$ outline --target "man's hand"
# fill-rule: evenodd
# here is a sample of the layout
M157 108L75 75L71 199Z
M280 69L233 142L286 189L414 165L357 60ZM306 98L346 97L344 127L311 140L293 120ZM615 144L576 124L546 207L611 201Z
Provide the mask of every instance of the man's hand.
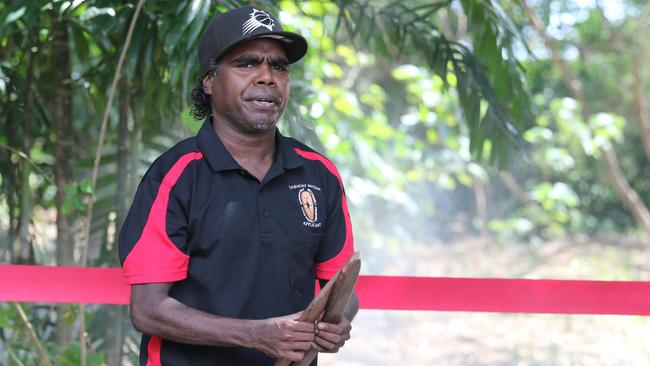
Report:
M351 322L344 316L338 324L319 322L316 327L316 338L312 346L312 348L319 352L334 353L338 352L338 351L350 337L351 327Z
M300 313L290 315L262 320L259 330L256 334L255 348L274 358L286 359L297 362L301 361L306 351L308 351L315 340L315 326L311 323L298 321Z

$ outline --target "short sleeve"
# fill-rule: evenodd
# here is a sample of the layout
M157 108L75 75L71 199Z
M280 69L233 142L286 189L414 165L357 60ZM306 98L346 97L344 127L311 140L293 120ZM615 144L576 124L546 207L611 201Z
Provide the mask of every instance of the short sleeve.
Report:
M172 191L173 187L167 179L160 182L145 176L139 186L129 212L120 232L119 239L119 252L124 274L128 284L152 283L161 282L175 282L186 278L189 261L189 257L186 252L187 221L185 208Z
M323 280L329 280L343 265L354 253L354 249L352 227L345 193L340 176L334 165L330 163L329 170L337 179L332 190L333 195L329 201L332 202L328 208L325 237L319 248L316 257L316 278Z

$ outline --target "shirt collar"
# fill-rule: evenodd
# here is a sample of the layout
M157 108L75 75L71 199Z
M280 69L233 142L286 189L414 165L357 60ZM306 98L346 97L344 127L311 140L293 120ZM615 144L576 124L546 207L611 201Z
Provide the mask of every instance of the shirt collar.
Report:
M214 130L212 123L212 118L208 117L204 122L197 135L198 143L200 149L213 172L217 172L229 170L238 170L242 169L241 167L227 150ZM303 165L302 159L297 155L289 138L285 137L276 129L276 137L275 135L276 149L273 165L279 164L279 168L288 169L293 169Z
M291 139L284 136L276 129L276 154L274 160L279 161L284 169L294 169L299 167L303 165L303 161L294 150L294 145L291 141Z

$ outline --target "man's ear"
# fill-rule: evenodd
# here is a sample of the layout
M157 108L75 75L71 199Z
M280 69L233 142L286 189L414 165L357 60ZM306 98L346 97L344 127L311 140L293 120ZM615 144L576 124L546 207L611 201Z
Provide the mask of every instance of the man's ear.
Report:
M209 95L211 95L212 88L213 76L212 74L209 74L205 76L202 81L203 86L203 90L204 94Z

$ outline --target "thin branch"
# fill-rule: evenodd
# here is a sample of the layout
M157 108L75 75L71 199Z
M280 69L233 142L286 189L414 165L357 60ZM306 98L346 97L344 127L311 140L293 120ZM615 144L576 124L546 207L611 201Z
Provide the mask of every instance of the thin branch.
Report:
M544 42L548 49L551 50L552 61L560 70L562 79L564 83L570 91L573 97L578 101L582 108L582 114L585 122L587 122L588 113L586 110L586 100L582 88L582 84L572 76L568 66L564 59L561 57L560 52L556 46L555 42L546 31L546 26L539 16L535 13L533 9L528 6L526 0L521 0L521 6L525 11L531 23Z
M136 6L121 52L112 82L108 100L104 112L99 135L98 140L93 167L91 182L91 194L87 210L85 240L82 247L81 254L81 266L86 266L90 240L91 226L93 207L96 197L95 192L105 134L107 128L108 120L118 82L121 76L121 72L132 37L135 26L145 0L139 0ZM87 354L86 350L87 344L87 339L85 323L85 304L81 304L79 316L80 326L80 361L81 366L86 366L87 362Z
M598 4L596 7L610 37L609 46L615 52L622 52L627 47L633 46L638 49L633 56L632 90L637 121L640 125L642 140L646 157L650 162L650 118L646 104L645 105L646 96L642 87L642 83L643 79L642 74L641 63L645 59L646 51L642 41L641 36L637 35L638 45L626 45L626 43L617 30L609 21L605 15L604 10ZM640 20L642 29L648 25L644 22Z
M32 324L29 320L21 305L14 302L13 304L16 309L23 324L27 330L29 334L31 340L36 349L40 359L41 364L47 366L52 366L52 365L44 349L42 344L38 338Z
M18 357L13 350L9 347L7 347L7 350L9 355L14 362L19 366L25 366L24 364Z
M616 154L612 148L605 150L603 148L603 161L607 167L607 171L613 184L625 206L627 206L638 225L642 226L649 235L650 233L650 212L644 202L634 188L630 186L626 179L620 166L620 163Z
M121 74L121 71L132 36L135 25L141 9L145 0L139 0L129 27L127 35L124 43L113 79L106 107L103 116L96 150L91 179L91 189L92 193L88 205L86 221L88 224L86 229L85 244L82 249L81 256L81 266L87 265L87 253L89 244L90 230L90 221L92 218L92 211L95 200L96 200L95 191L101 158L101 153L103 146L104 138L107 127L110 111L119 79Z
M625 41L615 29L609 21L605 14L604 10L597 2L595 8L596 8L603 23L605 27L606 31L609 35L608 45L616 52L622 52L633 45L627 45Z
M524 190L512 174L506 171L498 171L498 175L504 184L507 189L524 205L529 205L534 202L525 194Z
M55 183L52 177L51 177L38 166L36 162L31 159L26 153L22 151L12 147L5 144L0 144L0 148L11 151L12 152L16 154L21 158L25 160L31 164L47 181L54 185Z
M341 84L344 89L352 89L356 83L358 77L363 70L363 66L357 65L351 68L351 69Z

